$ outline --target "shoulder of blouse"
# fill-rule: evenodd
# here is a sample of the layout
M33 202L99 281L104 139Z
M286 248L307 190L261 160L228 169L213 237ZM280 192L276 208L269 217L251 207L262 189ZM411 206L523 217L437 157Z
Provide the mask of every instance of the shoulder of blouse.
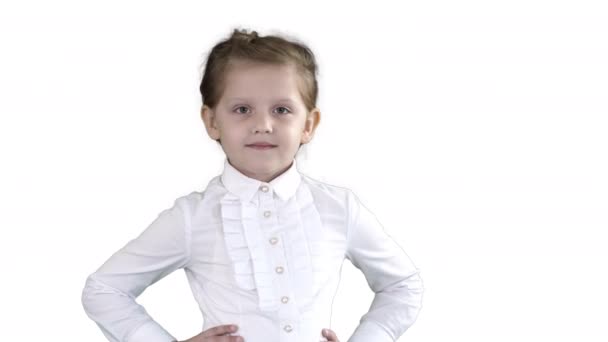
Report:
M330 197L333 201L340 203L344 208L346 227L346 238L348 242L350 230L354 223L353 220L354 216L357 212L358 207L355 206L359 203L358 198L352 190L346 187L336 185L321 181L306 175L302 175L302 178L305 183L310 186L314 198L316 191L317 190L325 195Z
M319 180L311 177L307 175L302 174L302 179L304 183L314 190L318 190L344 203L346 202L348 197L348 193L352 191L348 188L325 182Z

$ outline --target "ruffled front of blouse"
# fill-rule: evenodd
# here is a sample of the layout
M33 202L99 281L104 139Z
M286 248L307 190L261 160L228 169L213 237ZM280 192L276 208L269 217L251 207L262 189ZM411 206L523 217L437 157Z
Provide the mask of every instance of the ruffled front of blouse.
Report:
M221 209L224 235L227 251L232 261L237 285L242 288L248 290L257 289L259 296L259 305L261 310L275 310L277 306L274 295L270 260L264 249L264 236L259 226L255 222L256 207L242 205L238 197L228 192L221 200Z
M263 311L276 311L279 307L279 289L275 287L275 266L269 249L269 245L261 223L260 213L256 204L252 203L243 204L238 196L228 192L221 199L221 211L224 237L228 254L232 260L235 279L238 286L246 290L256 290L259 297L259 308ZM293 289L296 300L302 303L312 303L315 283L309 239L318 240L322 239L322 226L320 215L314 205L310 191L305 187L299 188L297 194L288 200L278 211L278 227L274 226L264 228L268 230L276 230L281 233L284 238L283 244L289 275L293 280L295 285ZM312 241L313 246L318 246Z
M289 200L279 214L279 223L285 227L284 232L286 240L284 244L290 265L290 273L294 283L293 290L300 306L309 306L313 301L314 291L316 287L315 280L321 278L321 275L315 274L313 264L315 260L313 255L314 247L318 245L316 241L321 241L323 234L323 228L320 216L314 204L310 190L306 187L300 187L294 197Z

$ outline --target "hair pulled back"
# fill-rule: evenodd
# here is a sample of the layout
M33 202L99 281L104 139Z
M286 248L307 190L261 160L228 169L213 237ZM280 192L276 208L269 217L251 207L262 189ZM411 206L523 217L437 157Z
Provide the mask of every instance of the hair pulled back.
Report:
M299 88L302 99L308 112L316 107L318 94L317 73L317 65L315 57L311 49L304 44L294 39L290 39L280 35L272 35L260 36L256 31L248 32L244 29L234 29L230 37L219 42L211 50L207 56L205 63L202 80L199 87L203 104L214 109L218 103L226 86L225 82L227 73L232 63L240 61L257 62L278 65L294 65L299 76Z

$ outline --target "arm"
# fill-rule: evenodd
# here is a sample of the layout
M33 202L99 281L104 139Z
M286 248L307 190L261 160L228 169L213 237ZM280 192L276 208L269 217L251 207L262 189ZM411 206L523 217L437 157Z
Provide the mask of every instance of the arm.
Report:
M109 341L114 342L168 342L177 340L156 322L152 318L141 305L136 302L136 298L148 287L177 269L182 268L190 261L190 230L187 204L177 199L172 207L161 212L153 222L138 236L112 255L101 267L87 278L82 294L82 302L85 312L98 326Z
M369 310L366 314L362 316L359 324L348 342L365 342L369 341L384 342L392 342L397 340L415 321L420 310L423 290L422 282L418 271L404 251L383 229L376 217L362 204L356 195L350 191L348 200L349 216L348 245L346 255L353 265L362 271L370 288L374 291L375 295Z

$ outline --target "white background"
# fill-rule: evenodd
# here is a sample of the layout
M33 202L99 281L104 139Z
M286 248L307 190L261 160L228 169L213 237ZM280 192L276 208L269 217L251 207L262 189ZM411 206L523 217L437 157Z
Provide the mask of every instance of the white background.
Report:
M420 268L426 290L420 318L398 341L607 341L608 198L608 17L602 1L502 1L312 2L160 1L3 1L0 5L0 213L1 240L0 340L51 341L106 341L98 327L86 315L79 301L86 277L123 245L138 234L177 197L204 188L210 179L221 172L224 153L206 134L200 115L200 67L207 50L237 27L257 30L262 35L280 32L307 42L319 61L321 124L312 143L299 152L300 171L320 180L353 189ZM158 322L181 340L198 334L203 321L181 269L147 289L138 299ZM332 327L345 342L371 304L372 295L361 273L346 260L332 315Z

